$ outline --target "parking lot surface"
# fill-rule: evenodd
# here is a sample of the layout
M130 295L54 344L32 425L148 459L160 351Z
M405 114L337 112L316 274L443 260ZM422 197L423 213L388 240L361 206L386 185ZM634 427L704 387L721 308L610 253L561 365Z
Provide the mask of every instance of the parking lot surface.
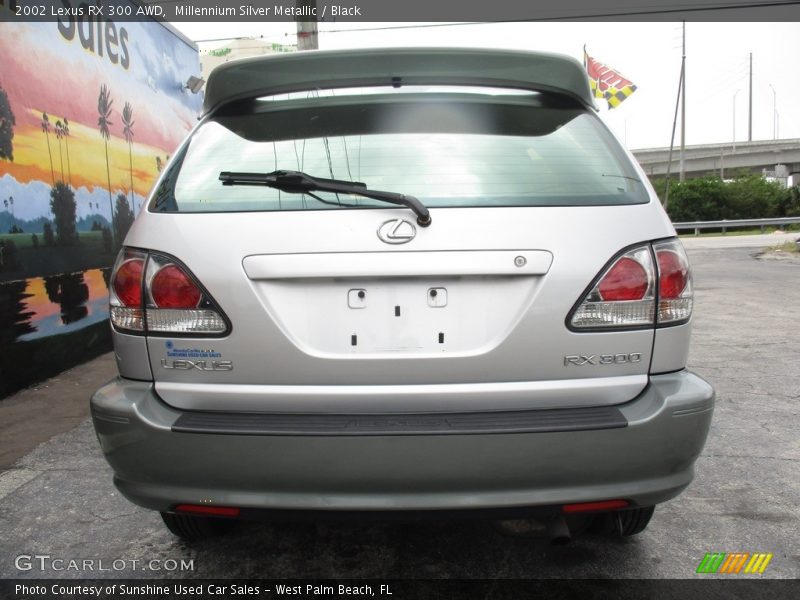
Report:
M551 546L544 537L514 538L501 535L489 522L351 523L313 523L243 524L233 535L192 545L182 543L165 530L158 515L131 505L117 493L88 419L36 447L0 475L0 577L50 577L393 578L691 578L706 552L765 552L774 554L763 578L797 578L800 574L800 507L800 435L800 361L797 347L800 318L800 260L758 260L752 248L708 249L687 244L695 273L696 305L690 367L715 385L718 397L711 435L696 468L696 480L679 498L658 507L649 528L642 535L623 540L586 535L565 546ZM47 403L56 406L75 390L61 384L22 392L44 407L28 419L48 419ZM98 373L94 388L102 384L114 366L109 354L88 365ZM57 570L52 559L94 561L92 569ZM19 555L47 555L51 558L26 567ZM81 367L81 386L72 386L83 395L87 367ZM181 560L192 562L184 571L179 567ZM59 380L69 382L69 371Z

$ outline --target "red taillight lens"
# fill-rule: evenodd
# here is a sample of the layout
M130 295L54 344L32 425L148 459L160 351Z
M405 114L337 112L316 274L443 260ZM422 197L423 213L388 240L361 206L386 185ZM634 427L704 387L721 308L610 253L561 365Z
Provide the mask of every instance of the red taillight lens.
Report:
M196 308L201 300L202 292L187 274L177 265L170 264L161 268L154 276L150 286L151 295L155 304L159 308Z
M114 276L113 285L114 291L122 305L129 308L137 308L142 306L142 277L144 269L144 260L137 258L133 258L125 261L118 268Z
M630 301L643 299L648 289L649 282L646 270L639 262L629 257L621 257L613 266L598 284L598 291L603 301Z
M687 266L678 254L671 250L658 250L657 257L660 279L660 283L659 290L661 299L673 299L678 298L685 289L688 279L688 270Z

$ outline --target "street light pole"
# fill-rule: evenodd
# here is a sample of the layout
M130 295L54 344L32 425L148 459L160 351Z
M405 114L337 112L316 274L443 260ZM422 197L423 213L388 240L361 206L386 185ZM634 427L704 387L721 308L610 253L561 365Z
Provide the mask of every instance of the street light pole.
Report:
M777 139L777 117L776 102L777 94L774 87L770 82L769 86L772 90L773 94L773 140Z
M317 4L316 0L295 0L295 6L301 10L302 15L297 17L297 47L298 51L318 49L318 31L316 11L317 11Z
M733 145L732 153L735 153L736 149L736 96L740 91L738 88L733 95L733 109L732 116L733 114L732 123L732 147Z

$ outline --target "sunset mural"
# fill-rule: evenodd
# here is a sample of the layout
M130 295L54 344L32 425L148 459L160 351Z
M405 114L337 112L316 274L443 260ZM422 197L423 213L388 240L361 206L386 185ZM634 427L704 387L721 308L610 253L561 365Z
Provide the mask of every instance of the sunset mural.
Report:
M154 21L118 23L86 17L62 17L58 21L38 23L7 20L0 22L0 299L0 396L110 348L107 318L108 275L120 245L161 170L197 120L203 95L190 93L184 83L201 72L197 48L168 27ZM43 4L62 5L62 0L51 0Z
M28 221L48 216L50 198L24 190L30 182L42 182L49 186L60 179L75 189L78 218L94 212L111 221L107 197L109 177L112 197L122 194L128 196L132 211L137 212L158 174L158 158L163 164L196 121L203 98L184 89L185 80L201 71L196 50L156 23L124 23L130 57L127 69L94 52L85 49L78 39L69 40L64 37L58 23L0 23L0 56L4 57L0 86L5 91L16 121L13 133L14 161L0 160L0 199L13 195L18 218ZM112 102L108 143L108 174L106 168L105 141L98 128L98 93L105 84ZM69 135L58 140L53 129L46 135L42 128L42 117L46 112L51 126L66 119L69 124ZM126 138L122 112L126 103L131 107L135 123L130 146ZM98 187L105 191L106 202L95 209L92 198Z

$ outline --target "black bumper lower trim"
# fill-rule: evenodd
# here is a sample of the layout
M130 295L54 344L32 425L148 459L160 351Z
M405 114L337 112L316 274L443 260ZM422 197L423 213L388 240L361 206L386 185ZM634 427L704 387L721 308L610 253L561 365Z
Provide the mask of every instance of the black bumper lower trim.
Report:
M458 413L370 414L318 414L184 412L172 426L172 431L185 433L235 435L327 436L444 435L526 433L541 433L622 428L629 424L617 407L588 407L584 408Z

